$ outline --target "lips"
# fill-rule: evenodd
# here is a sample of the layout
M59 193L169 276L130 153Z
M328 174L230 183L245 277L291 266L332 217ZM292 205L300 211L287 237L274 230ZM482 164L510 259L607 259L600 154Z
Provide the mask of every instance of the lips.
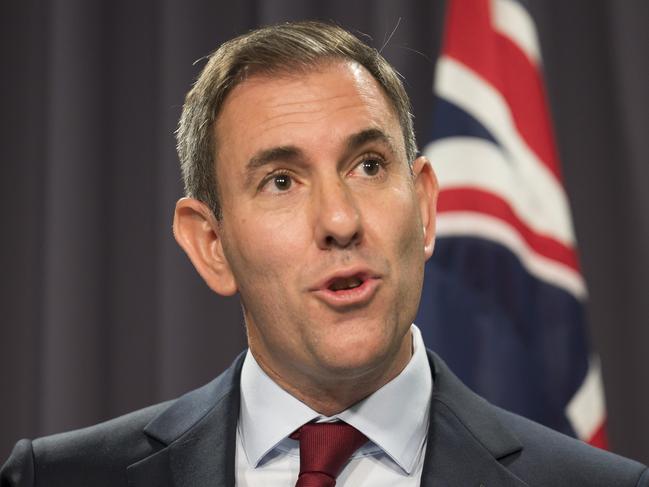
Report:
M364 306L372 300L380 285L381 279L379 275L367 269L350 269L350 270L338 272L328 277L312 290L316 297L332 308L343 308Z

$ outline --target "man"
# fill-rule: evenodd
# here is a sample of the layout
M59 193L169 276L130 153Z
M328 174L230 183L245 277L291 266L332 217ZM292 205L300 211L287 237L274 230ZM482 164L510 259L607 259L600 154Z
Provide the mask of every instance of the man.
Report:
M420 297L424 264L433 252L437 182L428 160L417 157L408 100L397 74L380 55L340 28L320 23L294 23L261 29L229 42L214 53L186 100L178 132L178 148L188 197L177 202L173 234L207 284L220 295L240 294L247 326L249 350L215 381L178 399L82 430L19 443L0 474L2 486L272 486L393 486L436 485L467 486L584 485L649 486L649 471L642 465L590 447L487 404L463 386L436 355L425 350L414 320Z

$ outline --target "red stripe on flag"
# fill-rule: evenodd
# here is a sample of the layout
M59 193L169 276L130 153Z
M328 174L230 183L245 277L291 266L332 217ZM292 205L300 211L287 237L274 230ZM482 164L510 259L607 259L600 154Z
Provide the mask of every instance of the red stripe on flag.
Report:
M543 257L559 262L579 273L578 259L575 251L554 238L539 234L526 225L514 212L509 204L499 196L479 189L465 187L467 188L441 189L437 207L438 213L453 212L473 212L488 215L501 220L513 227L532 250Z
M467 0L462 0L462 9L459 2L451 0L448 7L447 20L447 33L443 50L444 54L455 59L477 73L503 95L510 109L516 128L531 149L554 175L558 181L562 180L550 119L543 80L537 68L520 48L509 39L495 31L492 24L489 0L473 0L466 6Z
M602 421L602 423L596 431L592 436L587 442L589 445L597 447L603 449L608 449L608 440L606 430L606 421Z

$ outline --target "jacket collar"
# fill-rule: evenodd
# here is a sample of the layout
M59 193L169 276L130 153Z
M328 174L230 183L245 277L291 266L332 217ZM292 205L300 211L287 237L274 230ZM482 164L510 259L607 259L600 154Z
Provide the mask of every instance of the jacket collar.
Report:
M144 432L152 441L161 443L163 448L152 455L128 467L129 486L138 487L229 487L235 485L235 458L236 430L239 412L240 400L239 388L241 369L245 354L241 353L226 371L210 383L183 396L174 402L144 428Z
M435 353L428 351L429 361L435 384L431 402L431 409L427 445L421 483L422 486L447 485L522 487L528 485L513 475L502 463L507 457L511 458L522 450L523 446L513 433L508 430L502 422L495 407L471 391L450 371L446 365Z
M157 452L128 467L129 486L137 487L153 486L160 487L227 487L235 485L235 458L236 432L240 401L239 384L244 354L241 354L226 372L205 386L180 397L143 429L152 442L158 442L163 446ZM435 384L431 404L429 431L421 485L497 485L503 487L522 487L526 484L509 472L500 461L519 452L523 448L516 437L503 425L496 412L496 408L472 392L457 379L437 355L428 350L428 356Z

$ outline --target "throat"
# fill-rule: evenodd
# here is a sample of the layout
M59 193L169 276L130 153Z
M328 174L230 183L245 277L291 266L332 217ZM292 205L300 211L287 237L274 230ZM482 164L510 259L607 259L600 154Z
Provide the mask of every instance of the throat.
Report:
M286 363L272 359L251 345L251 351L260 368L279 386L294 397L308 406L315 411L325 416L333 416L344 411L372 394L399 375L408 363L412 355L412 337L409 331L398 349L373 366L361 370L351 371L320 371L310 370L306 375L303 370L296 369L294 363L290 367L285 367Z

